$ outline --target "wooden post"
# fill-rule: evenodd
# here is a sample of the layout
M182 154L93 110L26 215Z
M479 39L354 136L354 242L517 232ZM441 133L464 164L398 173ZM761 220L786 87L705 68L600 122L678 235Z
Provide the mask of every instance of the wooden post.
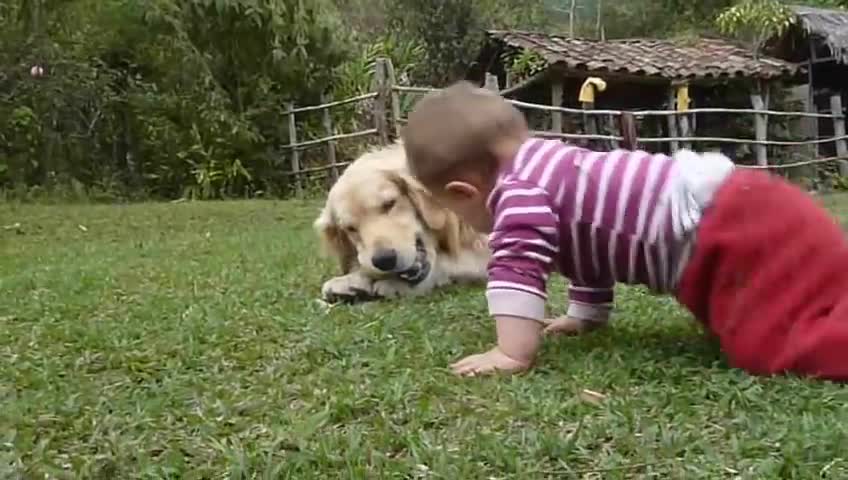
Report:
M809 57L807 65L808 70L807 74L809 87L807 102L807 111L810 113L816 113L818 109L815 102L815 90L813 70L816 58L815 41L811 35L809 38ZM818 117L809 118L808 128L812 134L810 138L818 139L819 135ZM819 144L813 144L813 155L815 159L819 156Z
M632 112L622 112L620 118L619 116L621 136L623 138L622 145L623 148L629 150L634 150L638 148L638 137L635 125L635 118Z
M551 105L555 107L563 107L564 84L562 78L555 78L551 86ZM563 129L563 123L562 112L558 111L551 111L551 130L555 133L562 133Z
M387 77L387 63L385 58L378 58L375 65L374 84L374 88L377 94L374 100L374 118L375 126L380 144L387 145L389 141L386 108L389 96Z
M672 86L674 93L674 100L673 104L675 108L680 138L685 138L694 137L694 126L690 124L690 118L688 112L691 105L689 86L686 82L674 82ZM687 140L680 140L680 145L685 149L692 149L692 142Z
M330 165L331 175L333 183L338 180L339 175L336 157L336 142L330 139L327 143L327 158ZM335 133L330 108L324 108L322 113L323 115L323 123L327 137L332 137ZM332 102L328 95L322 93L321 100L322 105Z
M295 191L299 197L302 193L302 188L300 174L300 164L299 151L297 145L297 136L295 112L295 104L292 102L288 102L286 106L288 114L288 124L289 142L291 157L291 169L295 184Z
M752 106L755 110L768 110L769 97L768 85L761 83L758 91L750 95ZM763 142L767 140L768 122L768 116L762 112L755 115L755 137L758 142ZM762 144L756 144L755 148L758 166L768 166L767 146Z
M830 97L831 111L833 117L834 127L833 125L834 137L845 137L846 133L845 111L842 103L841 92L837 92ZM840 157L844 157L848 156L848 142L844 138L836 141L836 155Z
M679 123L679 129L680 137L691 137L691 132L688 114L682 113L677 115ZM691 141L683 140L681 142L681 146L686 149L691 149L692 145Z
M678 137L678 115L675 113L667 116L667 120L669 135L670 138ZM669 90L669 103L668 107L670 111L675 112L676 110L676 92L673 86ZM676 140L670 140L670 153L674 153L680 149L680 143Z
M399 92L395 90L395 88L397 81L393 65L390 59L386 59L387 74L387 87L390 93L391 114L390 121L392 125L396 139L400 139L402 126L401 127L400 105Z
M591 135L597 135L598 131L596 117L593 113L592 115L585 113L585 111L594 110L594 102L581 102L581 107L584 111L583 116L582 114L583 119L584 129L585 133ZM587 144L590 145L598 141L592 140L587 140Z
M615 124L616 119L614 115L609 115L605 118L607 118L607 126L605 134L614 135L616 131ZM617 149L621 146L618 140L610 140L610 145L611 149Z
M577 7L577 0L571 0L571 4L569 14L569 38L574 38L575 32L575 18Z
M493 74L487 72L485 76L485 80L484 87L485 88L496 93L500 92L499 82L497 76Z

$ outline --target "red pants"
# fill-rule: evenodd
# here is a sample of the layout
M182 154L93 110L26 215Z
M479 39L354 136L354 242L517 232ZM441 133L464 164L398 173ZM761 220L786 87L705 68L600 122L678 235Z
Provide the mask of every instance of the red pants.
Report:
M698 229L693 255L682 276L677 298L717 336L731 365L757 375L792 373L837 381L848 381L848 238L833 217L811 197L790 183L770 174L738 169L716 193L712 204L705 212Z

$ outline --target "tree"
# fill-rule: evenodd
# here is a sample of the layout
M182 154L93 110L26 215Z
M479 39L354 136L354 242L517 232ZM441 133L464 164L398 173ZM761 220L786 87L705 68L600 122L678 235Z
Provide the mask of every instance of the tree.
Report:
M795 21L795 17L791 9L777 0L746 0L725 10L717 17L716 22L719 29L723 34L739 38L748 43L756 58L764 45L769 39L783 34Z

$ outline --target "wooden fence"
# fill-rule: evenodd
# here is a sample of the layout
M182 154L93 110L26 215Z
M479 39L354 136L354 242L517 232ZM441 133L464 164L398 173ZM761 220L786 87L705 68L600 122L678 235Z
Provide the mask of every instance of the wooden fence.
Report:
M522 109L546 112L551 115L551 130L533 132L540 136L567 140L604 141L614 146L631 141L651 151L650 145L666 143L672 152L681 147L688 148L700 142L753 145L756 151L757 164L744 168L783 169L840 161L840 173L848 177L848 135L846 131L845 112L840 95L831 96L831 113L769 110L759 101L760 108L741 109L721 108L694 108L681 112L674 110L648 110L630 111L568 108L555 105L534 104L506 98L514 105ZM325 97L320 105L298 107L290 102L286 107L290 143L285 148L290 154L290 171L285 174L295 176L295 188L300 194L303 176L317 172L329 171L333 181L337 180L340 170L351 162L338 162L336 145L339 140L370 136L376 145L388 145L393 138L398 138L405 119L402 114L400 96L409 94L420 95L439 90L435 88L397 85L392 63L387 59L381 58L376 61L372 92L343 100L333 101ZM698 114L753 115L755 138L712 137L692 135L688 120ZM769 117L790 117L833 122L833 136L800 140L768 140ZM373 128L346 133L336 133L330 110L336 107L353 104L373 100ZM767 147L814 147L830 143L835 144L835 156L774 165L768 164ZM582 118L600 117L619 120L619 135L608 135L593 133L567 133L562 131L562 115L578 115ZM672 136L663 137L641 137L629 138L621 133L626 127L621 121L665 116ZM298 142L297 113L322 111L325 137ZM302 168L300 151L322 145L326 147L326 163L316 167ZM488 74L485 87L504 94L508 91L498 89L496 78Z

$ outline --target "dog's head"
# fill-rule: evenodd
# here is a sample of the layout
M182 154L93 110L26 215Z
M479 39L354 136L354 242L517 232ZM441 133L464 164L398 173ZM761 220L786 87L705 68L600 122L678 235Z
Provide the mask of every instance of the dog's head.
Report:
M430 272L431 264L439 253L457 253L468 238L476 238L476 232L460 222L455 215L435 202L425 188L411 176L395 171L369 170L345 174L330 191L326 204L315 223L315 227L323 241L326 250L339 258L343 273L348 273L358 265L366 273L375 277L394 275L413 284L421 282Z

